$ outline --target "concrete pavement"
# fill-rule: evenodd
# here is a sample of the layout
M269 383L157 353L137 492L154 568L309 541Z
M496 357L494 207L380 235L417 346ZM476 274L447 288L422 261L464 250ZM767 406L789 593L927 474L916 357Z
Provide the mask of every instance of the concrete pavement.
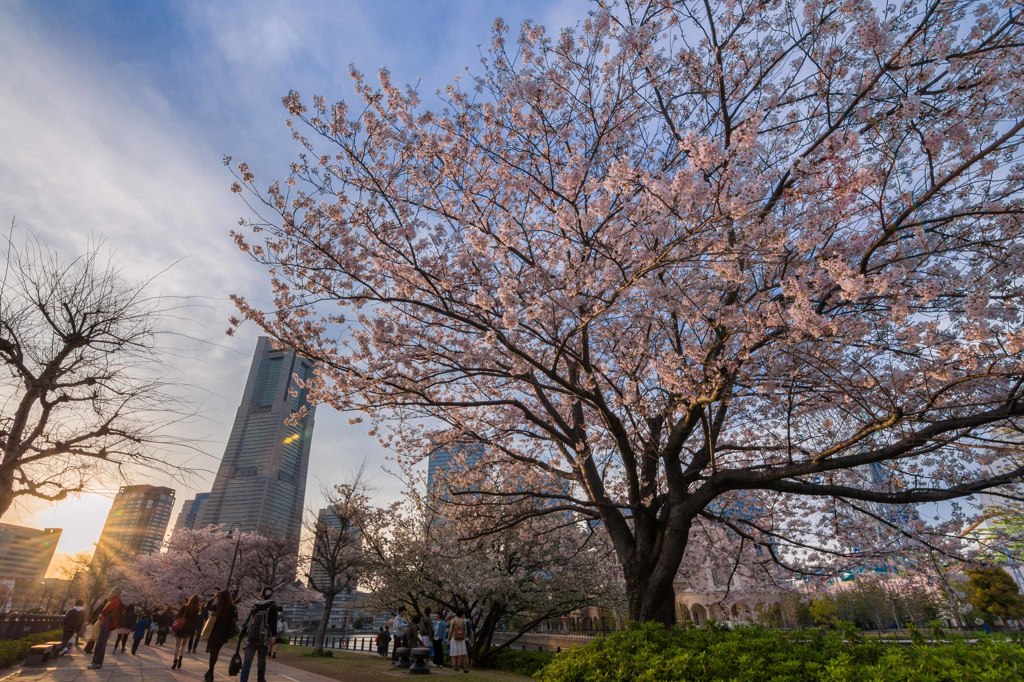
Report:
M208 665L208 655L202 651L206 644L201 644L199 653L185 654L181 670L171 670L173 643L158 647L141 644L136 656L131 655L130 648L124 653L113 653L108 649L102 669L87 670L93 656L76 649L66 655L40 666L27 666L10 670L0 670L0 682L201 682ZM276 659L267 659L267 682L337 682L326 677L279 664ZM239 678L227 676L227 670L234 648L225 646L220 653L215 672L215 682L238 682ZM256 682L255 660L249 682Z

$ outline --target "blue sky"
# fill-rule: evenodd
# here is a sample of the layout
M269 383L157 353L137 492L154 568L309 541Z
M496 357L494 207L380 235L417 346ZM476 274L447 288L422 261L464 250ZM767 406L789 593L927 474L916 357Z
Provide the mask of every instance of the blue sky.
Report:
M209 488L237 407L257 333L249 326L230 339L223 334L232 311L228 294L258 295L266 290L264 273L235 249L227 234L246 209L228 189L232 180L220 159L226 154L250 163L262 181L283 177L297 152L285 127L280 98L291 89L335 99L350 98L348 63L369 74L386 65L397 82L419 82L426 99L467 67L476 68L497 15L514 27L529 17L553 30L581 19L591 6L584 0L502 2L435 0L380 2L38 2L6 0L0 6L0 220L6 226L13 217L22 235L30 230L69 257L100 241L128 276L140 279L156 276L154 288L167 297L179 297L188 304L171 322L169 363L204 416L183 434L197 440L204 453L178 462L200 471L187 485L140 473L139 479L177 487L179 501ZM367 456L382 501L400 495L399 483L376 468L386 455L361 427L349 427L345 418L323 407L317 414L306 506L316 506L320 484L329 484ZM90 550L119 481L98 482L98 494L58 505L22 504L3 521L66 528L58 552Z

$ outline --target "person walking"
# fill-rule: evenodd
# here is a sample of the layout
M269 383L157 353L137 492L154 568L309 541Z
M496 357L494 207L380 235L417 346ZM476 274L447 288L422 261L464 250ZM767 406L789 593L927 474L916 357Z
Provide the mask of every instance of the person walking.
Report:
M197 652L198 647L201 637L202 631L208 616L207 606L202 603L196 627L189 639L187 649L188 653L193 653Z
M67 654L70 648L70 641L83 627L85 618L84 603L83 599L77 599L74 606L66 612L63 622L62 643L62 653Z
M447 624L443 617L443 613L433 613L433 650L434 662L437 667L444 667L444 656L445 658L444 648L447 637Z
M154 635L157 634L159 627L157 620L160 614L159 610L153 610L148 619L149 621L149 627L145 634L145 643L147 646L151 646Z
M237 610L227 589L218 592L207 606L208 618L214 618L208 637L209 663L208 669L204 676L204 682L213 682L215 665L218 659L220 650L237 632Z
M175 638L174 661L171 668L181 669L183 655L186 651L188 642L197 626L201 608L198 596L194 593L180 609L172 626L172 630Z
M141 641L150 633L150 627L151 621L144 611L140 611L133 629L133 642L131 650L131 655L136 655Z
M123 608L123 614L118 627L115 632L116 637L114 647L114 653L117 653L119 646L122 653L124 653L129 635L133 632L137 617L135 605L129 605Z
M392 661L394 662L398 660L397 651L400 647L407 646L404 638L408 622L405 617L405 607L399 609L398 613L393 617L394 648L392 654Z
M453 670L458 670L461 665L463 672L469 673L468 643L469 627L464 608L458 608L448 628L449 642L449 651L452 661Z
M123 610L123 605L120 598L121 592L120 588L116 587L111 590L106 603L96 619L101 627L95 643L92 662L87 669L97 669L102 668L107 642L111 631L118 629Z
M242 631L245 644L245 649L239 682L248 682L249 676L254 658L258 658L257 667L257 682L266 682L266 657L271 641L277 637L278 607L271 598L273 594L271 587L264 587L260 593L260 600L253 605Z
M172 606L167 605L164 611L158 617L157 645L164 645L171 627L175 619L175 613Z

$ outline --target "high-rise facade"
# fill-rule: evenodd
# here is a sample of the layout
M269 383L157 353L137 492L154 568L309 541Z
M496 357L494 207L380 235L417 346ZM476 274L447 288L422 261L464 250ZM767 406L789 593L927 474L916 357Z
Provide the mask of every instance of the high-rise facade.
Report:
M278 536L294 537L297 543L300 534L307 473L314 419L314 407L306 401L306 390L296 384L296 379L305 381L313 377L313 363L289 350L273 348L268 338L260 336L241 401L210 496L197 519L197 526L240 524L243 529ZM304 407L309 411L294 424L288 423L290 416Z
M344 553L358 546L360 541L357 529L352 526L348 520L343 518L333 509L328 507L319 510L317 528L310 568L310 586L322 589L327 587L332 577L327 567L338 569L343 568L345 564ZM353 579L333 599L328 620L328 629L342 629L351 623L352 610L356 585ZM347 579L346 574L333 576L336 585L342 585ZM316 619L322 618L323 605L319 604Z
M102 554L115 559L141 554L152 554L159 550L167 530L175 499L175 492L172 488L152 485L121 486L115 497L97 545L96 555Z
M455 469L462 470L469 469L479 464L483 457L484 451L484 445L480 443L454 443L444 446L438 447L431 451L428 457L428 470L427 485L428 491L434 492L446 473Z
M38 529L8 524L0 523L0 578L39 580L43 578L51 561L63 529L54 528Z
M38 529L8 524L0 523L0 613L31 608L43 608L43 603L35 603L46 573L62 533L62 529L54 528Z
M176 520L173 530L186 529L190 529L198 527L197 522L208 499L211 493L205 492L199 493L192 499L185 500Z

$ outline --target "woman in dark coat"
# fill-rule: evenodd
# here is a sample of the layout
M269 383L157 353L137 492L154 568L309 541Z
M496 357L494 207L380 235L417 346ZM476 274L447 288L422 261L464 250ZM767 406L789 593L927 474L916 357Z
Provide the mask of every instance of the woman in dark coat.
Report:
M209 660L209 667L204 677L205 682L212 682L214 678L214 668L221 649L237 632L237 611L227 590L219 591L207 606L209 617L216 617L210 631L208 645L210 655Z
M176 639L175 643L174 662L171 667L181 669L182 659L189 639L197 628L201 606L198 595L193 594L187 602L182 606L177 615L175 622L179 627L172 627Z

